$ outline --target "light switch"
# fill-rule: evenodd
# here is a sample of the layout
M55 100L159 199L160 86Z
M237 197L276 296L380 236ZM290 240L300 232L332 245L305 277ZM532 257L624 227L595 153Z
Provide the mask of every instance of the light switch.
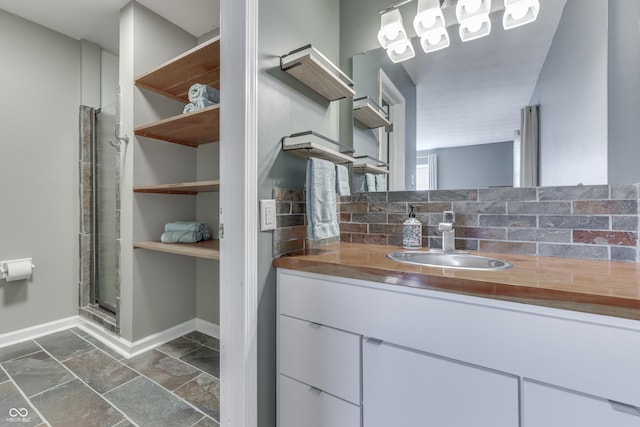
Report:
M261 231L267 231L276 229L276 201L273 199L265 199L260 201L261 223Z

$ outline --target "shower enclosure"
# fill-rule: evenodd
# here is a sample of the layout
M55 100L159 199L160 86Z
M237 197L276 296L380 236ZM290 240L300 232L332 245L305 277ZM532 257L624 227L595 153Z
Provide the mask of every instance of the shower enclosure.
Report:
M116 103L97 109L85 106L80 106L80 198L81 204L80 227L80 313L114 331L118 331L119 281L119 253L120 235L119 224L120 202L119 184L120 180L120 141L115 137L116 117Z

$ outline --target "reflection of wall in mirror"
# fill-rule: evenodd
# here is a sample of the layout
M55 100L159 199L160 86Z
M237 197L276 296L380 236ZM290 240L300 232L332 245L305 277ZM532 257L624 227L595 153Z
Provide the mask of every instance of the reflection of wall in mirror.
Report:
M415 189L410 175L414 173L415 165L416 118L415 113L416 92L415 86L402 66L398 64L394 64L388 59L384 50L380 49L364 55L354 55L353 60L353 79L358 82L356 86L357 96L369 96L377 103L379 103L379 93L378 70L382 68L405 98L405 124L394 124L394 126L404 126L405 138L405 153L410 153L405 157L414 161L407 163L405 158L405 189ZM368 155L379 159L378 151L379 143L386 151L386 133L382 132L382 141L378 141L379 135L378 129L368 129L357 121L354 121L353 130L353 147L357 155ZM354 188L359 189L358 183L362 180L362 175L354 174ZM388 161L384 155L381 160Z

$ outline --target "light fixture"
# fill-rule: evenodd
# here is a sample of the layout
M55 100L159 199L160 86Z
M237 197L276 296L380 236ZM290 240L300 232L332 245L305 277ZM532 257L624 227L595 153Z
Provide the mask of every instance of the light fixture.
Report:
M440 0L419 0L418 3L417 13L414 19L413 23L416 33L420 38L421 45L425 53L431 52L445 48L449 46L450 42L449 36L446 27L443 13L440 6Z
M400 42L407 39L407 35L403 25L401 13L398 9L393 9L389 11L381 14L381 27L377 35L378 40L383 48L388 49L390 45Z
M505 30L507 30L521 26L532 22L536 20L539 12L540 4L538 0L504 0L505 10L503 17L503 26Z
M491 30L491 21L489 15L491 8L491 0L459 0L456 6L456 16L460 25L459 30L460 37L463 42L472 40L489 35Z
M407 38L394 43L386 49L388 55L392 62L396 63L404 61L413 58L415 55L415 51L410 40Z

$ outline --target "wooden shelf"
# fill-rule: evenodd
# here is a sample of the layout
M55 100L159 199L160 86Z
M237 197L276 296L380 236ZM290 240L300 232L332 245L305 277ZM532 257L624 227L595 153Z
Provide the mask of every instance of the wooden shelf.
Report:
M137 77L135 81L136 85L162 94L185 103L189 103L188 96L189 87L196 83L205 84L220 90L220 38L216 37L196 47L148 72Z
M214 260L220 260L219 240L209 240L196 243L164 243L155 241L145 242L139 242L134 244L134 248L145 249L162 252L181 255Z
M353 81L316 49L308 45L281 57L281 69L300 81L315 91L329 101L352 97L356 94L353 88Z
M354 156L355 162L353 166L354 172L362 173L387 174L389 173L388 169L389 165L382 161L371 156L366 155L364 156Z
M341 148L345 151L350 148L342 145L323 136L311 131L291 135L282 139L282 150L301 157L306 158L311 157L318 158L339 164L348 163L354 163L355 159L349 155L337 150ZM330 148L325 144L335 146L337 149Z
M391 121L388 119L388 115L376 104L368 97L354 99L353 109L354 113L354 118L359 121L367 127L371 129L379 128L379 127L391 125Z
M195 195L201 192L219 192L219 180L211 180L209 181L192 182L145 186L140 186L134 187L134 192L141 193L168 194L189 195Z
M135 130L136 135L165 141L189 146L196 147L200 145L219 141L219 103L204 109L172 117L153 123L137 127Z
M383 174L387 174L390 172L384 167L378 166L370 164L364 163L356 163L353 167L354 171L362 174L366 173Z

